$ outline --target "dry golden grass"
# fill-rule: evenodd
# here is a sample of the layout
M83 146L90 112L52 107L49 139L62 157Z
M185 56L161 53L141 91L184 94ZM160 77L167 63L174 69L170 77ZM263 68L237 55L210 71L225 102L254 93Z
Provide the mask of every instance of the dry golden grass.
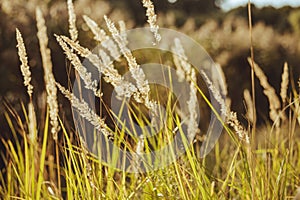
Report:
M21 33L17 30L16 35L21 66L21 70L30 100L28 111L24 108L26 123L22 123L22 119L10 109L17 122L15 127L8 114L5 115L15 139L15 146L11 140L3 141L7 150L6 174L0 176L0 194L6 199L13 197L23 199L170 199L285 199L298 198L297 189L300 184L299 176L300 172L299 152L300 146L297 140L297 117L300 125L299 96L300 81L297 89L292 84L292 93L289 93L288 87L290 82L287 62L283 69L280 95L282 103L263 71L254 61L253 56L248 61L260 83L269 102L269 117L279 134L273 135L272 129L265 128L260 131L254 128L254 134L250 140L249 129L245 128L238 118L237 113L232 111L223 96L227 94L227 85L217 86L213 85L217 80L211 80L205 72L200 72L214 98L220 105L221 113L226 116L225 123L220 119L226 134L222 136L223 141L218 142L213 152L207 157L200 159L197 155L197 145L189 147L185 144L185 153L168 166L151 171L141 173L140 168L143 164L143 154L150 151L156 145L142 135L131 142L125 134L129 125L119 119L108 125L105 118L92 109L87 102L56 82L53 73L50 50L48 46L47 28L41 11L37 8L36 13L38 36L46 86L48 108L48 112L44 122L38 122L32 99L31 73L29 69L26 52ZM109 17L104 17L112 39L108 40L108 35L96 23L85 15L84 20L93 33L95 42L100 42L103 48L97 54L79 44L75 13L72 1L68 0L67 5L69 12L69 28L70 38L63 36L55 37L72 65L83 80L87 89L91 90L102 102L102 97L96 81L92 80L91 75L80 60L80 56L87 59L97 68L98 72L104 74L104 81L112 85L120 98L133 98L153 112L157 111L157 102L150 98L150 88L144 72L127 46L125 22L119 22L120 31ZM114 145L134 153L129 168L133 168L134 174L116 169L120 154L114 149L99 149L106 152L111 160L111 166L90 153L85 142L73 128L65 129L66 120L59 121L57 95L57 88L68 99L75 110L97 130L105 136L105 142L111 141ZM168 142L176 130L182 131L179 117L188 119L187 142L194 142L199 134L196 109L197 93L204 95L197 81L195 69L189 64L179 40L175 40L175 49L178 53L172 63L182 74L181 78L189 82L190 86L188 105L189 116L182 116L179 112L167 117L162 134L159 133L156 139L159 144ZM154 8L151 1L143 0L151 30L157 43L160 39ZM255 127L256 108L249 90L244 90L244 97L247 109L246 116L250 123L248 127ZM114 65L123 59L127 61L126 65L134 79L134 82L125 81ZM48 120L52 126L51 132L57 148L52 151L51 140L48 136ZM279 119L285 120L284 112L289 110L288 123L279 123ZM168 102L166 113L178 109ZM171 151L170 155L162 155L161 160L152 161L160 164L168 156L174 156ZM16 138L19 131L23 139L22 143ZM218 73L222 76L222 67L216 66ZM145 123L140 118L136 117L137 124ZM56 136L61 126L61 140ZM38 123L44 123L44 130L40 129ZM117 62L112 62L110 58L118 58ZM212 106L207 97L205 103ZM117 116L119 112L107 114ZM258 139L264 135L264 142ZM122 127L117 127L116 123L121 123ZM64 158L62 162L58 161L60 157ZM56 165L53 163L56 156Z
M40 50L41 53L44 72L44 78L46 85L47 99L47 103L49 107L50 118L50 122L52 126L51 132L53 135L54 140L57 140L57 136L58 132L60 129L58 119L58 115L59 109L58 111L57 93L57 89L55 85L55 79L52 70L51 52L49 48L48 47L48 42L47 29L46 27L44 18L40 9L38 7L36 10L36 16L38 33L37 34L39 40Z
M20 67L21 69L22 74L24 79L24 84L27 88L27 92L30 98L32 97L33 89L33 87L30 82L31 80L31 75L30 68L28 64L27 55L25 45L21 34L19 30L17 28L16 31L16 37L17 41L18 53L21 63L22 63Z

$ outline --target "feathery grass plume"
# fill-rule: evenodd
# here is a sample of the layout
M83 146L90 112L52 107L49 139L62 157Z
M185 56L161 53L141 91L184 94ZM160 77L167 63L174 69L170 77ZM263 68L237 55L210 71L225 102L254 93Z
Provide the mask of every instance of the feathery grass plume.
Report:
M31 100L33 91L33 87L30 82L31 80L31 74L28 63L26 50L22 36L19 30L17 28L16 30L16 37L17 41L18 53L21 63L20 69L24 78L24 84L27 88L27 92ZM35 109L34 108L32 101L30 101L28 105L28 137L31 143L31 144L35 144L37 136L37 132L36 128L37 126Z
M252 124L253 122L253 104L252 100L251 95L248 89L245 89L243 93L244 98L246 105L247 112L246 113L246 117Z
M99 28L98 24L96 22L86 15L83 15L83 18L87 25L90 29L94 35L94 39L99 42L102 42L108 39L110 37L108 37L103 29Z
M28 105L28 133L29 131L28 137L31 143L31 144L35 144L37 139L37 126L36 115L33 103L32 102L31 100Z
M250 139L248 133L245 129L241 124L237 118L237 116L236 112L234 112L230 111L227 115L227 124L229 124L234 130L237 134L239 138L246 142L248 144L250 144Z
M258 63L253 62L254 66L252 66L254 69L255 74L259 80L260 81L260 85L263 87L264 91L263 91L265 95L268 99L269 103L269 110L270 110L269 114L270 118L276 126L277 128L281 122L277 119L279 115L282 119L286 119L285 118L284 114L280 114L281 104L279 99L276 93L274 88L269 84L266 76L262 70L257 64ZM248 58L248 62L250 65L251 67L252 63L251 58Z
M145 78L145 75L143 71L137 63L136 60L129 49L126 46L126 41L124 41L122 37L112 21L105 16L104 16L107 26L113 37L120 49L122 54L124 55L127 61L129 66L129 70L132 76L135 80L139 91L139 95L138 93L135 98L140 103L144 102L145 106L153 112L153 113L157 114L157 103L153 101L150 100L149 96L150 88L148 82Z
M187 133L189 142L192 142L197 132L199 132L197 120L197 114L196 110L197 104L197 89L195 84L197 83L196 73L195 71L191 66L185 53L185 51L181 43L180 39L176 38L174 40L174 44L176 44L172 47L172 51L176 54L173 54L173 57L174 63L176 67L176 73L180 82L184 80L186 80L190 81L190 97L187 103L188 105L189 115L189 119L187 124L188 128Z
M214 86L212 82L208 77L206 73L202 70L201 69L201 74L203 77L205 81L208 86L209 89L212 93L215 99L219 104L221 106L221 110L220 110L223 115L226 116L228 115L229 109L226 105L225 101L221 95L221 94L218 89Z
M129 82L124 80L124 79L118 72L114 67L109 57L104 51L100 50L100 55L103 60L103 61L95 54L94 54L88 49L83 47L78 43L73 41L67 37L63 36L56 36L60 41L64 41L73 49L78 52L79 55L88 59L98 70L98 72L104 75L104 80L109 83L113 85L117 94L119 98L124 97L129 97L133 96L137 93L137 89L133 84ZM106 63L103 62L105 61Z
M120 35L122 36L124 41L125 41L126 44L128 44L127 36L126 29L126 25L124 21L123 20L119 20L121 21L118 21L120 31Z
M157 21L157 15L155 13L153 2L150 0L142 0L143 5L146 9L147 22L148 22L150 26L150 30L154 35L154 39L155 37L156 42L154 42L154 44L159 43L159 42L161 39L161 35L158 33L159 27L156 23Z
M92 90L95 96L100 97L102 96L100 89L97 88L98 84L97 80L92 80L92 74L89 72L87 70L82 64L80 60L77 55L72 52L72 51L62 39L58 36L56 36L57 40L67 56L67 57L70 61L74 67L77 72L84 82L85 86L85 88Z
M125 80L124 79L118 72L114 67L113 63L110 58L106 53L106 52L100 49L99 52L99 54L103 63L102 73L104 74L104 79L107 83L111 83L113 85L119 99L122 99L122 97L130 98L132 96L136 96L136 95L138 92L138 90L135 85Z
M44 72L44 78L46 86L47 96L47 103L49 107L50 121L51 127L52 125L51 132L55 141L57 138L57 134L60 128L59 125L58 118L58 114L59 108L58 110L57 93L57 89L55 83L55 79L52 70L52 64L51 60L50 49L47 47L48 45L47 29L45 25L45 21L42 14L41 10L38 7L36 10L36 16L38 33L37 34L39 40L41 56L42 56L42 61Z
M176 44L172 47L172 51L176 54L173 54L173 60L176 67L176 73L180 82L184 81L185 79L190 80L191 72L191 66L186 55L183 47L180 40L177 38L174 39L174 44Z
M78 39L78 31L76 27L76 17L73 4L72 0L68 0L67 3L68 12L69 18L69 32L72 40L75 41Z
M237 134L240 139L248 144L250 144L250 140L248 132L245 129L241 124L237 118L237 114L229 109L226 105L225 101L222 97L220 93L216 88L203 70L201 72L202 76L207 84L209 89L212 93L215 99L221 106L221 112L226 118L225 124L226 123L232 127Z
M282 75L281 87L280 94L283 104L283 106L286 102L287 97L287 93L289 81L289 74L288 65L286 61L284 64L284 67Z
M103 47L108 50L110 54L115 60L120 61L120 56L121 56L117 46L109 37L103 29L99 28L98 24L93 20L92 19L85 15L84 14L83 18L90 29L94 35L94 39L99 42L100 42Z
M33 89L33 87L30 82L31 80L31 74L30 69L28 63L27 55L26 50L22 36L19 30L17 28L16 30L16 35L18 52L19 58L21 62L21 66L20 67L22 74L24 78L24 84L27 88L27 92L30 98L32 97Z
M225 97L226 97L225 102L227 107L230 108L231 106L231 100L228 96L228 87L226 81L226 77L223 70L222 69L220 64L214 64L214 68L212 68L212 82L215 83L219 83L220 77L220 75L222 79L220 80L224 80L224 83L222 84L218 84L219 88L218 88Z
M197 89L195 83L196 85L197 81L196 74L194 69L193 68L191 73L190 92L190 97L187 103L188 105L189 114L188 127L187 131L188 133L188 141L191 142L192 142L198 132L199 132L197 120L197 111L196 113L197 107Z
M58 83L56 83L57 86L61 92L70 102L72 106L78 110L80 115L88 121L99 131L109 138L113 137L113 133L110 132L109 129L104 120L95 113L84 100L80 100L72 93L66 89Z

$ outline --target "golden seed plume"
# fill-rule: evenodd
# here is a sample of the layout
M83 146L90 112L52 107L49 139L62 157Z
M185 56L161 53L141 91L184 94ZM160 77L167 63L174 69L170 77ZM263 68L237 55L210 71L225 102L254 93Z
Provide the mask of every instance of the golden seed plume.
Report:
M159 27L156 23L157 21L157 15L155 13L153 2L150 0L142 0L143 5L146 9L146 15L148 18L147 22L148 22L150 26L150 30L154 35L155 40L154 44L158 43L161 39L161 35L158 33Z
M123 20L119 20L121 21L118 21L120 31L120 35L122 36L124 41L125 41L126 44L128 44L127 35L126 30L127 32L126 27L126 25L124 21Z
M45 21L42 14L41 10L38 8L36 10L36 16L38 33L37 34L40 46L40 50L42 58L42 62L44 71L44 78L46 86L47 98L47 103L49 107L50 121L51 127L52 125L51 132L55 141L57 138L57 134L60 128L59 125L58 119L58 115L59 109L58 111L57 93L57 89L55 83L55 79L52 70L52 66L50 50L48 47L48 42L47 29L45 25Z
M187 125L187 132L188 142L192 142L197 133L199 132L197 118L197 112L196 112L198 100L197 102L197 89L196 87L197 81L195 69L192 68L185 53L185 51L181 43L180 39L176 38L174 40L174 46L172 47L172 51L174 52L173 56L173 60L176 68L176 73L180 82L186 80L190 82L190 95L189 99L187 103L188 105L189 115Z
M236 112L230 111L230 109L226 106L226 102L225 101L221 95L219 90L216 89L212 82L208 77L204 71L201 71L202 76L207 84L210 91L212 92L213 96L217 102L221 105L221 114L225 116L226 118L225 124L226 123L232 127L240 139L248 144L250 144L250 140L249 135L247 131L238 120Z
M117 46L110 38L103 29L99 28L98 24L93 20L87 16L85 15L84 14L83 18L90 29L94 35L94 39L99 42L100 42L103 47L108 50L110 54L115 60L120 61L120 56L121 56Z
M75 41L78 39L78 31L76 27L76 17L73 4L72 0L68 0L67 3L68 12L69 18L69 32L72 40Z
M236 112L234 112L230 111L227 115L227 124L228 124L232 127L239 137L240 139L244 141L248 144L250 144L250 140L248 132L245 129L241 124L238 119L237 116Z
M111 20L106 17L108 16L104 16L107 26L113 37L115 41L118 45L121 51L121 52L125 57L127 61L129 66L129 70L133 78L135 79L137 87L139 91L140 92L135 95L135 99L139 102L143 102L148 109L152 112L156 114L157 114L157 103L153 101L151 101L149 96L150 88L147 80L146 80L144 72L137 63L135 58L132 54L130 50L126 47L126 42L120 34L115 25Z
M258 65L258 64L254 62L254 66L253 66L256 77L259 79L260 83L264 90L263 91L265 95L268 99L269 103L269 110L270 110L269 114L270 118L275 124L276 128L277 127L280 125L280 121L278 117L280 117L283 119L285 118L284 114L281 114L280 112L281 108L281 104L279 99L276 93L274 88L269 84L266 76L262 70ZM248 62L250 65L251 67L252 63L251 58L248 58Z
M19 58L21 62L20 68L24 79L24 84L27 88L27 92L30 98L32 97L33 89L33 87L30 82L31 80L31 75L30 68L28 64L28 62L26 50L22 36L19 30L17 28L16 30L16 35L18 52Z
M102 42L108 39L110 37L108 37L103 29L99 28L98 24L93 20L89 17L85 15L83 15L83 18L87 25L94 35L94 39L99 42Z
M286 104L287 97L287 93L289 81L289 72L288 65L285 61L284 66L283 72L282 75L281 88L280 95L284 106L285 102Z
M64 41L81 56L88 59L98 70L98 72L104 75L104 80L109 83L113 85L117 94L119 98L124 97L126 97L130 98L132 96L137 93L137 88L131 83L125 80L124 79L118 72L114 67L112 62L110 62L110 59L108 55L102 50L99 51L99 52L101 59L95 54L94 54L88 49L83 47L78 43L73 41L67 37L63 36L56 36L58 41L62 47L63 49L65 44L61 42Z
M192 69L191 72L190 91L190 97L187 103L188 104L189 116L187 132L188 141L191 142L193 141L196 135L199 131L197 117L197 102L198 104L197 95L197 89L196 87L197 81L195 69Z
M86 67L84 66L83 65L77 55L74 53L72 51L62 39L61 37L57 36L56 35L57 40L67 56L67 58L68 58L83 81L85 85L85 89L86 88L92 91L93 91L94 95L98 97L100 97L102 96L101 91L96 87L98 87L98 83L97 80L93 80L92 78L92 74L91 73L87 71Z
M246 117L249 121L249 122L253 123L253 104L252 100L251 95L248 89L245 89L243 95L244 95L245 105L246 103L246 108L247 112L246 113Z
M29 131L28 137L31 143L32 144L36 144L37 138L37 126L36 115L33 103L32 102L31 100L28 105L28 133Z
M113 137L113 133L110 132L104 120L95 113L84 100L80 100L72 93L66 89L58 83L56 83L57 86L61 92L70 102L72 106L78 110L81 116L87 120L99 131L109 138Z
M174 52L173 56L173 60L176 68L176 73L178 77L178 80L181 82L187 79L188 80L190 80L191 72L191 66L185 53L185 51L181 43L180 39L176 38L174 40L174 46L172 47L172 51Z
M225 101L227 107L230 108L231 106L231 100L228 96L228 87L226 81L226 77L222 68L220 64L216 63L217 64L214 64L211 70L212 74L212 82L217 84L215 85L219 87L216 89L220 90L222 95L226 98ZM225 81L222 83L220 83L220 76L222 81L223 80Z

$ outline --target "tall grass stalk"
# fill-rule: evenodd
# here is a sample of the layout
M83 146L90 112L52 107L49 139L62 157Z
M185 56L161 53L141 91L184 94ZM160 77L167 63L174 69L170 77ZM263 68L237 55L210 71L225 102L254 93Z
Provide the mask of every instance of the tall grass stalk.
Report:
M253 38L252 21L251 4L251 0L248 0L248 18L249 30L250 46L251 66L251 83L252 97L252 101L253 105L252 108L253 112L253 116L252 118L253 122L251 134L251 145L252 143L251 149L249 148L248 150L249 160L251 167L252 177L252 181L251 186L252 184L251 190L253 195L252 196L252 200L256 199L256 192L254 188L255 188L256 184L256 177L254 168L255 169L256 168L254 160L255 160L255 156L253 153L253 151L256 147L256 121L257 123L256 108L255 86L254 75L255 71L254 66L254 57Z
M50 50L48 47L48 42L47 29L46 27L44 18L40 9L38 7L36 10L36 14L37 28L38 30L37 34L39 42L41 55L42 57L42 61L44 72L44 80L46 85L47 99L47 104L49 108L50 123L52 127L51 126L51 131L53 138L55 142L56 156L57 170L58 182L58 186L59 190L61 189L60 170L59 158L58 141L57 143L58 137L58 133L60 129L60 127L58 121L58 115L59 109L58 111L57 93L57 89L55 83L55 79L52 71L52 67L51 54Z

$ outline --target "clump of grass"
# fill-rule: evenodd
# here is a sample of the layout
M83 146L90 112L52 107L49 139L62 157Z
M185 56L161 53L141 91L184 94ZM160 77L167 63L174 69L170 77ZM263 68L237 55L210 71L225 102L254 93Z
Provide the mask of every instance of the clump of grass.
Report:
M115 88L119 97L126 100L131 98L136 101L128 108L131 115L130 122L125 122L119 117L123 111L124 104L119 113L107 112L116 117L113 126L106 123L106 119L99 116L81 96L77 96L56 82L52 70L51 57L45 23L41 11L37 9L38 36L42 57L48 102L48 109L43 126L37 125L35 112L32 100L33 87L30 83L32 77L27 62L27 55L21 33L16 29L16 35L21 63L21 70L30 100L27 111L23 105L25 121L8 106L8 111L5 115L15 141L3 141L7 151L5 173L1 173L0 180L1 184L0 193L4 198L45 199L176 199L279 199L292 198L300 184L299 144L292 141L296 136L296 125L299 118L299 92L295 86L292 87L292 95L288 93L289 76L287 63L282 75L281 94L282 104L263 72L253 59L249 61L264 90L270 105L270 119L280 133L273 137L271 128L265 128L260 131L256 129L255 138L250 139L248 132L238 119L237 113L232 112L222 95L227 93L225 86L216 87L205 72L200 72L221 108L221 113L226 116L226 121L222 122L225 133L221 138L225 141L217 143L215 149L206 157L200 159L197 155L196 144L191 146L199 134L195 103L199 92L214 113L215 109L197 83L196 70L189 64L179 39L174 41L175 51L178 55L173 56L173 63L181 80L188 80L190 87L188 106L189 116L183 116L172 100L172 94L167 93L166 109L164 114L156 107L160 102L153 99L150 93L150 87L144 73L133 54L127 47L127 43L124 23L119 21L120 31L108 17L104 17L113 40L93 21L85 15L84 20L93 33L96 42L100 42L103 48L97 54L79 45L76 18L72 1L68 0L70 38L63 36L55 37L84 83L86 88L90 90L103 102L103 97L96 81L92 80L90 72L80 61L79 56L86 58L104 75L104 80ZM57 87L82 117L92 125L94 130L88 134L103 134L102 143L95 147L98 157L88 150L88 146L77 132L67 130L58 116ZM157 134L155 138L148 138L137 134L137 129L129 129L135 122L141 127L151 124L137 103L143 104L147 109L166 118L162 131ZM146 164L153 163L157 166L175 157L175 153L171 149L167 158L164 154L156 160L143 155L171 143L177 130L181 137L185 153L167 166L154 169ZM151 31L158 43L160 38L152 1L143 1ZM129 82L121 77L110 57L114 58L121 63L124 55L129 71L136 82ZM244 94L248 111L246 115L251 123L255 124L253 117L256 115L251 96L246 90ZM128 166L119 162L122 156L116 148L118 147L134 156ZM288 110L290 114L286 123L278 123L279 118L284 119L283 112ZM184 132L181 118L187 118L188 133ZM52 127L53 138L48 137L49 122ZM265 134L267 145L257 139ZM108 162L104 162L100 157L107 153ZM60 126L61 140L56 136ZM52 139L56 145L55 151L51 146ZM256 139L257 147L252 144L252 139ZM123 171L117 168L121 166L128 167ZM148 170L141 172L141 166ZM131 168L133 173L125 172ZM56 156L56 165L52 163ZM17 137L21 135L22 143ZM60 156L63 162L58 162ZM113 143L114 147L106 144Z

